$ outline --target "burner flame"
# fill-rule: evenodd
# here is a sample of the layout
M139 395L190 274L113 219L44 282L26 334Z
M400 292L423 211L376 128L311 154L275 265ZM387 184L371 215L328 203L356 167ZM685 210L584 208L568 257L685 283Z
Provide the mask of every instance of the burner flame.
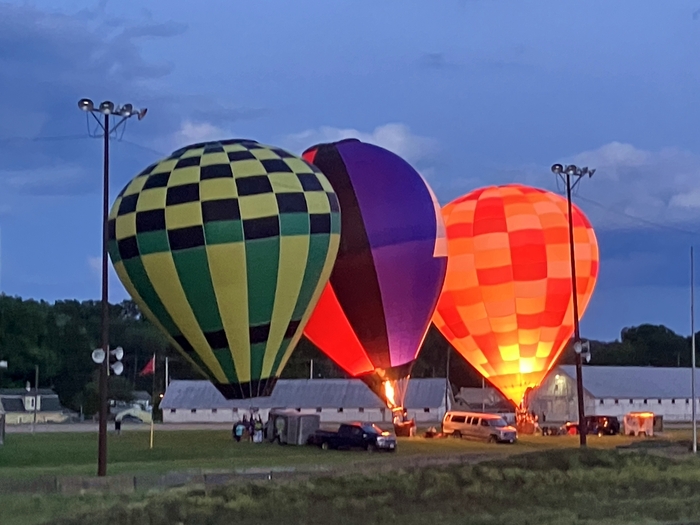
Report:
M395 391L393 386L390 381L384 381L384 388L387 404L390 409L393 409L397 407L395 397Z

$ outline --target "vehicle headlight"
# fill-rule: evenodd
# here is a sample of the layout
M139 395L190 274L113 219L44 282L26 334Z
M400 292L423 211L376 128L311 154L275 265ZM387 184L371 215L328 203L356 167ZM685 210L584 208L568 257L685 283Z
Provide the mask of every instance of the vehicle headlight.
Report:
M386 442L386 438L382 437L378 437L377 439L377 443L380 444L382 444Z

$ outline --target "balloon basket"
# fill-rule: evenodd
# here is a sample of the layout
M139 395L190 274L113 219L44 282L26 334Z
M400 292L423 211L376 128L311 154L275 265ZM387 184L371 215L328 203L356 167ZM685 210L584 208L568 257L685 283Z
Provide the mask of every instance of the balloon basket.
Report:
M397 407L392 409L394 432L397 437L414 437L416 429L415 419L408 419L407 413L403 407Z

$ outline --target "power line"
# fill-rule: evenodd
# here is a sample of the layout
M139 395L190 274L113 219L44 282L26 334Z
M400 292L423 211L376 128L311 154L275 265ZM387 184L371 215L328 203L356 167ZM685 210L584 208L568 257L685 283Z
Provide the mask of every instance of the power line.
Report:
M161 157L166 157L169 155L162 152L141 144L127 140L121 139L114 142L117 143L124 143L151 153L153 153Z
M77 140L96 138L84 133L83 134L56 136L24 137L17 136L0 138L0 144L5 144L15 142L29 142L33 143L40 142L55 142ZM166 157L168 154L138 143L123 139L115 139L113 143L124 143L129 145L157 155L161 157Z
M687 230L673 226L663 224L632 215L626 212L608 207L598 202L578 195L577 199L581 200L594 205L611 213L626 217L641 223L658 228L688 235L700 236L700 232L696 231Z
M0 143L21 142L42 142L63 141L85 139L90 138L88 134L83 133L78 135L51 136L35 137L12 137L0 138Z

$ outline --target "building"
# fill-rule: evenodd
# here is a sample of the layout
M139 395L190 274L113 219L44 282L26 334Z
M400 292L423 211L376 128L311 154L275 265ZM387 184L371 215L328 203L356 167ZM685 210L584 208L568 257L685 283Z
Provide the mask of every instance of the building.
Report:
M307 379L301 380L279 380L271 396L242 400L226 400L222 395L208 380L175 380L171 381L160 405L164 423L176 423L233 422L252 412L257 413L266 421L270 408L296 409L305 413L319 413L322 422L365 421L388 423L392 421L391 412L362 381L354 379ZM415 418L417 422L439 422L444 415L446 405L451 406L453 398L446 388L446 381L442 379L411 379L408 385L405 403L409 416Z
M474 412L497 413L514 413L514 406L496 389L492 387L480 388L468 388L462 387L455 396L455 403L452 409Z
M35 401L36 399L36 423L59 423L64 421L68 418L68 414L61 405L57 394L51 389L28 390L24 389L0 389L0 403L5 413L5 421L7 425L26 424L34 422Z
M614 366L584 366L582 374L584 390L585 415L607 415L621 417L630 412L647 411L662 416L664 421L687 422L692 420L691 387L691 368L634 367ZM563 365L554 368L537 389L533 390L528 399L528 407L538 415L542 425L542 414L545 415L546 424L578 420L575 365ZM696 393L700 396L700 371L696 376ZM700 410L700 405L696 401L696 409Z

